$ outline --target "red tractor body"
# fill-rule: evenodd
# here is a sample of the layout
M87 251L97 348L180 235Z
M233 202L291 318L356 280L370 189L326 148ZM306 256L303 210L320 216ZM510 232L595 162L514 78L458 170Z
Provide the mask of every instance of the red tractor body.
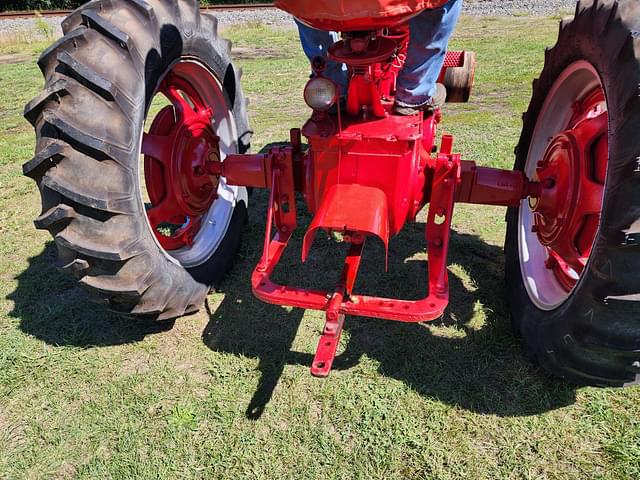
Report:
M450 0L351 0L347 2L342 0L278 0L274 2L276 6L290 13L302 21L318 29L346 32L351 31L361 31L391 27L405 22L414 15L427 8L436 8L445 4Z
M436 144L440 112L403 116L391 114L397 72L402 68L408 36L406 28L384 34L381 30L347 35L330 49L331 58L349 65L350 79L345 111L330 115L324 111L315 111L303 128L291 130L291 145L256 155L229 155L224 162L209 165L211 173L223 175L229 184L271 188L263 256L252 277L255 296L269 303L326 311L326 323L312 367L313 375L326 376L331 369L345 315L357 315L407 322L430 321L441 317L448 303L447 256L451 220L455 201L511 206L537 191L537 184L530 183L522 173L477 167L473 162L464 162L452 151L453 137L443 134L439 151ZM410 301L357 295L354 290L363 247L367 237L377 237L388 251L389 239L399 233L407 221L413 221L428 203L425 243L428 253L428 292L422 300ZM334 291L315 291L299 287L275 284L270 278L297 225L294 194L301 192L313 219L304 237L301 258L306 261L318 230L337 233L350 245L342 273L337 275ZM449 69L463 69L469 82L464 88L471 89L474 57L463 52L449 52L440 78L445 78ZM322 78L323 64L314 64L316 78ZM302 151L301 135L308 139L309 150Z

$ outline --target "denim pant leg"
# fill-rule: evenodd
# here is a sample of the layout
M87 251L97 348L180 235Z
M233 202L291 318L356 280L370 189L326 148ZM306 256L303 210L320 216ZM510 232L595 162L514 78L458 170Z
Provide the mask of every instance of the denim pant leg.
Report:
M427 103L435 93L435 85L443 65L449 40L454 30L462 8L463 0L451 0L446 4L439 8L424 11L410 21L410 38L406 62L397 79L397 85L396 102L402 106L421 106Z
M328 48L336 42L339 38L337 33L319 30L307 26L295 19L299 32L300 39L304 52L310 61L316 56L326 57ZM341 96L345 96L348 83L347 69L345 65L329 60L327 60L324 76L330 79L340 86L341 92Z

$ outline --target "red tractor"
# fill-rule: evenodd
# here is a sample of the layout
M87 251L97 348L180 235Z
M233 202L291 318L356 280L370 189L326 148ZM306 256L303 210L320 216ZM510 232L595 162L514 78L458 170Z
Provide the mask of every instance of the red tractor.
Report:
M270 189L262 258L250 278L255 296L269 303L326 311L326 321L310 371L317 376L329 375L346 315L423 323L440 318L448 305L447 256L451 221L456 201L507 207L506 286L513 322L531 356L550 372L580 383L620 386L636 383L640 368L640 143L633 140L640 130L640 2L633 0L579 0L574 18L561 22L558 43L546 52L544 69L534 86L512 172L479 166L455 153L451 135L436 136L442 114L391 115L396 74L402 66L408 33L403 24L417 8L428 7L429 2L410 2L386 16L359 15L348 10L331 15L295 8L308 2L280 2L282 6L314 27L342 31L342 38L328 51L331 58L348 66L350 77L346 111L328 112L338 99L335 85L323 76L324 60L317 58L303 96L313 112L303 127L291 129L290 143L261 154L248 153L251 134L238 70L230 62L230 44L218 36L216 19L201 12L197 0L92 0L63 21L64 36L42 54L39 64L47 82L43 93L26 106L25 115L37 132L36 154L23 170L39 184L43 211L34 223L54 235L59 264L118 311L164 321L197 311L209 291L229 269L240 242L249 203L248 188ZM355 285L364 244L377 238L384 245L426 207L427 291L423 300L411 301L358 295ZM307 258L318 230L333 232L348 244L344 266L330 292L274 283L271 276L297 227L296 195L302 196L313 219L303 238L302 261ZM452 101L467 101L473 84L475 56L470 52L449 52L441 77ZM149 110L156 94L171 102L150 119ZM332 2L348 9L348 2Z

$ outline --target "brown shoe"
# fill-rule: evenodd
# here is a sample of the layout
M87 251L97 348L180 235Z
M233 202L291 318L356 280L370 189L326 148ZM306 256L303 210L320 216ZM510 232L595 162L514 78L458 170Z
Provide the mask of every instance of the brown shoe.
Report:
M440 83L436 83L436 94L424 104L417 106L411 106L395 103L391 112L398 115L408 116L417 114L420 111L431 113L444 105L446 101L447 93L445 86Z

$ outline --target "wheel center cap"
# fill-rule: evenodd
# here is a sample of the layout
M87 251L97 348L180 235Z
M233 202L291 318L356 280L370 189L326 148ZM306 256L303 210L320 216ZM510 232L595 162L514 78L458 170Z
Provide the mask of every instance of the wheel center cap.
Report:
M575 172L580 166L580 151L577 147L574 135L570 132L564 132L553 139L546 152L543 159L538 164L536 172L539 181L542 186L540 197L529 205L535 214L535 229L542 244L546 246L551 246L555 240L562 236L572 220L570 216L577 189Z
M208 121L197 120L188 124L184 124L178 129L172 155L171 182L174 198L184 212L192 216L200 216L207 212L216 196L218 181L207 174L206 163L213 157L219 158L218 138L213 132Z

